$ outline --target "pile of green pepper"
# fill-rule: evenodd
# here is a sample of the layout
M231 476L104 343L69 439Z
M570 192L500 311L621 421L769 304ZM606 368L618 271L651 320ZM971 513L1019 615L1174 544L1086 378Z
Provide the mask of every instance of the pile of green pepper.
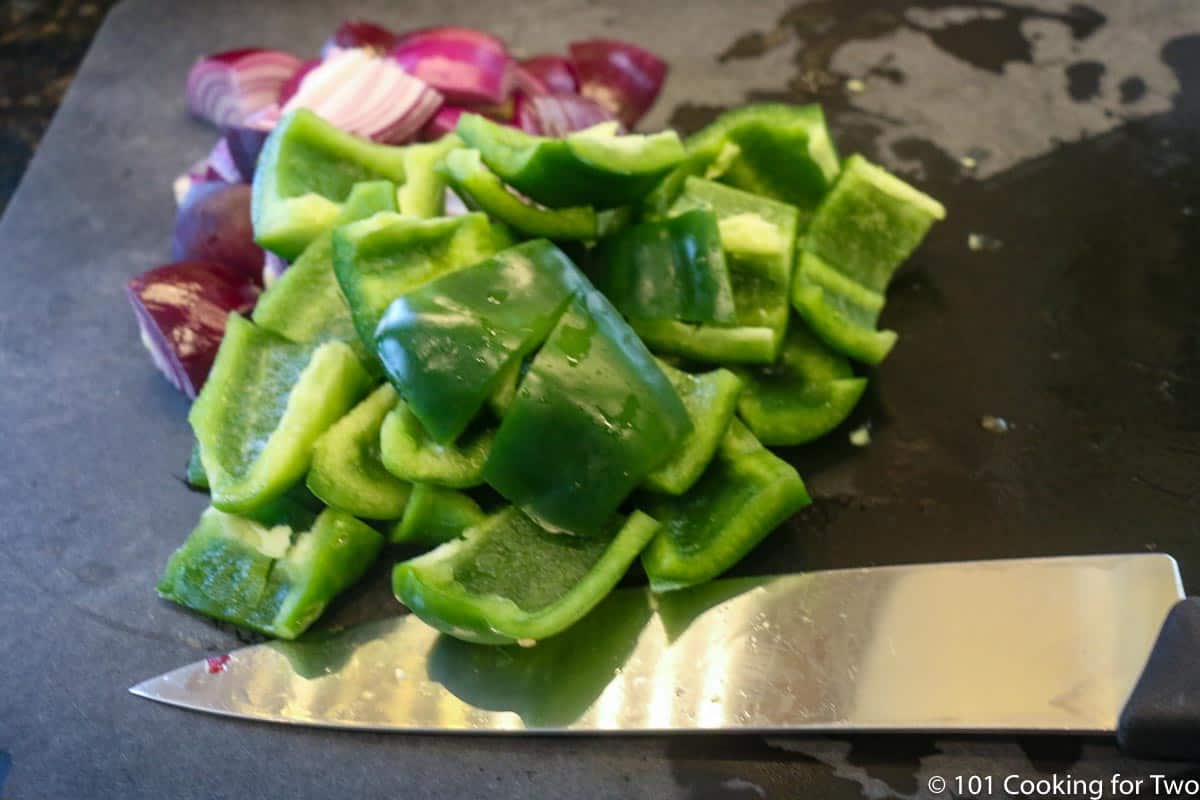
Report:
M252 190L257 241L294 263L263 295L250 320L232 315L213 369L189 416L196 439L188 480L211 491L211 507L168 565L158 588L163 596L202 613L274 636L294 639L371 566L387 544L428 550L395 565L392 582L398 599L430 625L468 642L531 644L567 629L606 596L638 557L654 591L665 592L710 580L725 571L811 499L795 469L768 448L811 442L845 421L867 384L850 363L879 364L897 339L876 325L891 276L945 211L937 202L857 155L840 162L818 106L763 105L732 111L684 143L673 131L637 137L605 124L558 139L535 137L469 114L454 133L432 143L395 148L357 140L302 109L282 120L264 148ZM473 210L462 216L442 216L448 189Z

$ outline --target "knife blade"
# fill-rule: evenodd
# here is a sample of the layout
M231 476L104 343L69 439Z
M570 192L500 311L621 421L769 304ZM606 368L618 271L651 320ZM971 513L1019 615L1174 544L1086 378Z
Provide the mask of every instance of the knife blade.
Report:
M634 588L616 591L569 631L529 648L472 645L439 634L414 616L401 616L340 631L244 647L223 658L197 662L131 687L135 695L184 708L259 721L380 731L463 733L553 733L723 731L819 733L857 731L1019 732L1111 733L1170 609L1183 595L1177 564L1166 554L1144 554L988 561L843 570L718 581L661 596Z

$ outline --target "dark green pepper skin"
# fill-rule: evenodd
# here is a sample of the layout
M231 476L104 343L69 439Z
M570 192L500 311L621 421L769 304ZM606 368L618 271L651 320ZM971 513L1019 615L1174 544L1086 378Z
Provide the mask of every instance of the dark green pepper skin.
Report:
M557 240L593 240L597 238L598 224L596 212L589 206L549 209L536 206L510 192L499 178L484 165L476 149L452 151L442 162L440 170L454 190L470 208L483 211L526 236L547 238Z
M733 421L719 452L702 477L685 495L674 497L645 495L644 503L661 522L661 529L641 557L653 591L664 592L699 584L717 577L735 564L787 518L812 502L796 470L765 448L739 422Z
M734 322L736 315L733 296L716 217L710 210L698 208L665 220L646 222L623 230L601 241L595 254L597 286L629 320L676 320L684 322L728 324Z
M503 419L483 473L490 485L545 528L595 536L634 487L678 449L692 429L687 412L674 388L640 340L603 296L593 290L574 298L532 363Z
M548 207L590 206L596 209L608 209L636 202L685 157L682 144L674 130L647 136L616 136L617 124L604 124L560 138L531 136L515 128L500 125L476 114L464 114L459 120L456 133L471 147L480 151L483 162L504 181L531 199Z
M648 474L642 486L651 490L676 495L683 494L698 480L716 452L736 412L738 398L742 389L742 380L730 370L720 369L701 374L691 374L660 362L660 366L678 393L688 413L692 426L692 431L669 460Z
M294 639L317 619L331 599L358 580L376 558L384 542L380 534L345 513L329 509L314 518L302 508L279 506L255 519L230 515L209 507L186 542L172 556L157 587L159 595L206 615L272 636ZM295 528L312 525L296 534Z
M401 520L392 528L389 539L391 543L436 546L457 538L466 530L482 522L487 517L473 498L460 491L430 484L415 484Z
M463 432L497 390L508 369L538 348L550 333L570 298L588 285L563 252L545 240L536 240L502 251L486 261L448 273L398 297L387 310L375 332L378 356L391 382L434 441L444 444L452 442Z
M397 397L390 385L386 387L393 399L394 408L384 420L380 433L380 449L383 466L393 475L403 480L415 483L424 483L453 488L469 488L483 484L483 466L491 450L495 436L495 427L481 424L474 426L455 442L441 445L433 440L405 402Z
M658 529L658 522L637 511L626 520L609 516L603 526L604 535L593 537L569 536L548 532L515 508L506 508L472 528L462 537L417 558L398 564L393 573L393 589L398 599L426 623L455 638L485 644L519 643L528 646L566 629L583 617L611 591Z

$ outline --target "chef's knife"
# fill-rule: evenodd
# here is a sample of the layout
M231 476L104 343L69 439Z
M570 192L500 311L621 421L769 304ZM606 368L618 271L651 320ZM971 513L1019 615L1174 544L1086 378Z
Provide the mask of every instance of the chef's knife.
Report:
M1200 605L1183 598L1176 562L1164 554L989 561L847 570L716 581L698 588L658 595L634 588L615 592L568 632L528 648L472 645L440 635L411 614L303 639L255 645L178 669L131 688L139 696L186 708L262 721L380 731L461 733L840 732L1021 732L1113 734L1132 752L1168 757L1200 757L1200 678L1193 659L1200 634Z

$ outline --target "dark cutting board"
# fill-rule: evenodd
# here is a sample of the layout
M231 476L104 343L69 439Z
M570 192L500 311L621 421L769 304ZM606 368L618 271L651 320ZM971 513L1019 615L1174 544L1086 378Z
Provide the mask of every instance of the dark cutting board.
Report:
M754 737L504 739L361 735L240 723L158 706L125 694L134 682L237 644L235 635L155 599L152 583L205 504L179 480L188 449L185 401L152 370L121 291L126 278L164 260L173 211L169 180L209 147L214 133L185 115L181 90L187 67L199 53L255 43L312 53L339 18L352 11L400 27L446 22L490 28L527 52L562 48L572 37L626 36L662 52L674 69L650 124L695 129L724 107L755 99L822 100L843 153L857 150L892 167L945 202L951 213L897 278L883 321L902 336L850 424L821 443L792 453L817 502L748 558L739 571L756 572L1011 556L1160 551L1176 555L1192 591L1200 590L1200 316L1200 6L1181 2L952 6L942 0L785 3L422 0L418 2L125 2L108 19L0 227L0 780L5 797L763 797L883 797L921 793L930 776L1066 773L1087 778L1189 770L1123 759L1105 740L900 737L765 740ZM869 423L872 444L852 448L846 431ZM343 618L364 614L361 594L335 610ZM985 414L1009 421L1007 434L983 429Z

